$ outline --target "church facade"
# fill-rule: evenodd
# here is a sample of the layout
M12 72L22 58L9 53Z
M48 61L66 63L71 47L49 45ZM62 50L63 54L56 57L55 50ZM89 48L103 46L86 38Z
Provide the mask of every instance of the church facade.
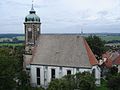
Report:
M63 77L64 75L71 74L75 74L81 72L87 71L91 73L94 72L96 80L96 84L99 85L100 85L100 68L98 67L98 63L94 55L86 41L80 34L41 34L41 24L40 19L36 14L35 10L34 9L32 5L31 11L30 9L29 15L25 17L24 28L25 26L25 46L24 63L24 67L27 73L29 73L30 77L30 82L33 87L38 87L40 86L47 87L49 83L52 79L59 78Z

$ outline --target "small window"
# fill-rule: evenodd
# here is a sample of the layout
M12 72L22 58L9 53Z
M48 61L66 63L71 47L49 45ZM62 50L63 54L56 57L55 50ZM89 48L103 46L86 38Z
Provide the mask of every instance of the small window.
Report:
M71 70L67 70L67 75L70 75L71 74Z
M40 68L38 68L36 69L37 79L37 85L40 85Z
M94 70L93 68L92 73L95 78L95 69Z
M40 78L37 78L37 85L40 85Z
M55 69L51 69L51 79L55 79Z
M28 28L28 40L32 39L32 29L30 28Z
M37 77L40 77L40 68L37 68Z
M79 73L79 68L76 68L76 72Z

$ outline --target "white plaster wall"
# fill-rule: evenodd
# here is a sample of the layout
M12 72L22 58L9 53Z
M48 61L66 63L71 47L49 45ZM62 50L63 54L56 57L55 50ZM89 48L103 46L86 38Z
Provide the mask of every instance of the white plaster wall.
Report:
M87 69L81 68L80 67L79 72L83 73L81 72L90 72L91 74L91 69Z
M53 66L48 66L48 84L51 80L51 69L55 69L55 78L59 78L59 67L53 67L55 66L51 67Z
M92 69L92 70L95 69L95 73L96 85L100 85L101 72L100 68L96 65L97 66L93 66Z
M120 65L118 65L118 71L120 74Z
M44 81L43 83L44 79L43 76L44 78L44 71L43 66L39 66L31 65L30 73L31 77L30 81L31 81L32 86L36 86L37 85L37 81L36 68L40 68L40 78L41 76L40 81L41 85L44 85Z
M79 69L78 68L65 67L62 67L62 70L60 70L60 67L51 66L47 66L47 70L46 67L46 66L31 65L30 73L31 75L31 84L32 86L36 86L37 84L36 69L36 68L40 68L40 73L41 77L40 81L41 80L40 82L42 86L47 86L51 80L51 69L55 69L55 78L60 78L66 75L67 75L67 70L71 70L71 74L76 74L77 72L77 70L78 69L78 71L81 72L87 71L91 72L92 70L93 69L89 69L79 68ZM45 71L47 75L46 76L45 75ZM45 78L45 77L46 77L46 81Z

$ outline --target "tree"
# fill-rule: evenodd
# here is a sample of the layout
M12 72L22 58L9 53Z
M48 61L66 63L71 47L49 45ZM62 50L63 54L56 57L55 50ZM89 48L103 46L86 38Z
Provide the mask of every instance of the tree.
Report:
M95 36L90 35L92 36L88 36L86 39L86 40L88 43L91 49L96 56L97 59L99 60L102 56L102 55L107 49L105 46L105 41L104 41L100 38L99 37L94 35Z
M64 77L60 79L56 79L50 82L49 87L48 85L48 90L75 90L73 89L82 90L95 90L96 88L95 81L95 77L94 79L93 75L88 72L84 72L82 73L78 73L74 75L70 75L64 76Z
M76 87L79 88L79 90L95 90L96 89L95 80L94 76L88 72L82 72L84 73L80 73L76 74L77 79L77 83L75 83L79 85ZM78 86L79 86L80 87L78 87Z
M11 90L15 89L20 90L28 90L25 88L29 88L30 86L29 82L28 81L28 76L23 70L23 57L24 47L22 46L18 46L16 47L0 47L0 90Z
M118 72L118 68L115 66L114 66L110 69L110 73L113 75L117 74Z
M120 74L116 74L118 75L114 75L110 78L109 79L107 82L107 85L110 90L120 90L120 84L119 86L120 80Z

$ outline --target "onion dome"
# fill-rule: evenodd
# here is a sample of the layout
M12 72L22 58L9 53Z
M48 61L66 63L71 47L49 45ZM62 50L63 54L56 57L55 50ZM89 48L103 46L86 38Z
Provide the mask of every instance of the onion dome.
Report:
M25 22L40 22L40 20L39 16L36 15L36 12L33 7L33 3L32 6L32 7L30 11L29 12L29 16L28 14L25 18Z

